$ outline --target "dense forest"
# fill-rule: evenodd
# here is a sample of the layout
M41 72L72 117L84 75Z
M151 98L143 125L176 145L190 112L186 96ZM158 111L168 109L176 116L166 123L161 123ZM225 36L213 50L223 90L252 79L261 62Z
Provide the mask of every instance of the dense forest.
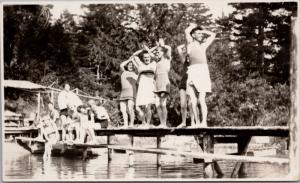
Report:
M184 30L191 21L217 33L217 38L207 51L209 68L213 85L213 92L207 95L208 111L208 124L225 126L236 125L286 125L290 117L290 88L289 84L291 29L291 17L297 15L297 2L285 2L283 3L237 3L229 4L235 9L231 14L214 19L205 5L201 3L187 4L99 4L81 5L85 10L85 14L79 18L79 22L75 21L78 16L65 11L57 21L51 21L52 17L51 11L52 5L4 5L4 79L26 80L47 86L51 85L60 89L66 81L74 88L78 88L92 96L96 93L110 101L108 106L111 113L116 113L118 109L117 99L121 90L119 64L130 57L132 53L141 48L141 42L146 43L152 47L159 38L164 38L166 43L172 47L173 57L171 70L169 75L171 82L171 93L168 102L169 117L170 125L177 125L180 121L180 104L178 87L182 72L182 65L175 47L184 43Z

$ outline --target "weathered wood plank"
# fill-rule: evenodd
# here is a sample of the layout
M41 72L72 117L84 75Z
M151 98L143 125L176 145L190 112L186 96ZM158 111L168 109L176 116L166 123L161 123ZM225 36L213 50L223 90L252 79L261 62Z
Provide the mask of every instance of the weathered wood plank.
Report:
M270 136L289 137L289 127L285 126L262 127L250 126L240 126L238 127L213 127L191 128L157 128L143 129L139 128L121 129L104 129L94 130L97 136L111 135L120 134L127 134L136 136L153 137L168 135L200 135L206 133L217 135L229 135L252 136ZM5 128L5 135L8 134L28 133L33 132L37 133L37 129L24 128L18 129L9 129Z
M222 160L241 161L245 162L264 163L270 163L285 164L289 162L290 161L286 158L282 158L264 157L241 156L237 155L229 155L219 154L199 153L195 152L175 151L163 149L145 148L132 147L128 146L124 146L112 145L114 146L109 146L109 148L114 149L125 150L138 152L143 153L152 153L156 154L156 153L164 155L180 156L185 157L191 157L201 159L212 159L217 161Z
M137 128L123 129L105 129L95 130L96 135L122 134L130 134L136 136L141 136L148 137L152 136L154 137L168 135L198 135L202 134L207 133L215 135L229 135L252 136L271 136L288 137L289 133L289 128L286 126L263 127L247 126L241 126L239 127L213 127L191 128L159 128L141 129Z

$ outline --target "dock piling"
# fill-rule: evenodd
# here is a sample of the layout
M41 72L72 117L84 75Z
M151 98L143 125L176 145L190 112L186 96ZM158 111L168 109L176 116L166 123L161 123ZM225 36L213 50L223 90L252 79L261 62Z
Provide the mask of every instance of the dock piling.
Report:
M107 151L108 157L108 161L111 161L112 157L111 159L112 150L113 149L109 148L109 146L111 143L111 136L109 135L107 135L107 144L108 146Z
M161 155L159 154L157 154L157 167L160 167L161 165ZM157 149L161 148L161 138L159 135L157 138Z
M241 137L237 139L239 139L238 142L238 150L237 154L240 155L245 155L249 144L251 140L251 136L247 136L249 137ZM239 176L240 176L240 174L244 172L244 165L243 165L244 163L240 161L238 161L235 166L232 172L231 177L231 178L235 178Z
M203 152L206 153L212 153L214 152L214 148L213 135L209 134L204 134L203 139ZM214 175L214 170L213 163L212 159L206 158L204 160L204 164L203 166L205 177L210 178L212 178Z
M129 160L129 167L133 167L134 165L134 151L130 150L128 152L129 158L128 156ZM134 136L129 135L131 136L129 136L130 140L130 147L133 148L134 146Z

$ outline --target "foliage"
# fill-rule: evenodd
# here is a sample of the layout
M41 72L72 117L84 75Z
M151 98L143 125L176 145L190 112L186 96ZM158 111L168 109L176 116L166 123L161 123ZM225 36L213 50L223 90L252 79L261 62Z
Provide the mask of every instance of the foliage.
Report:
M182 73L182 65L176 50L177 46L184 43L184 36L183 32L189 22L195 22L205 28L217 32L217 38L207 51L211 76L213 83L213 92L208 94L207 101L209 110L208 117L210 125L285 125L289 119L290 98L289 89L289 72L290 16L296 12L294 3L236 3L231 5L237 9L227 17L222 17L214 22L205 5L201 3L185 4L181 3L165 4L96 4L82 5L86 12L79 23L75 22L74 15L65 11L57 21L51 24L51 14L45 13L45 8L51 8L51 6L25 5L4 6L4 55L5 79L20 79L32 81L44 85L51 85L60 89L65 82L91 95L97 93L101 96L108 99L104 105L109 112L115 126L122 124L117 99L121 90L119 64L130 57L132 53L139 49L142 42L147 43L150 47L154 45L158 38L164 38L167 44L172 47L172 66L169 74L171 82L171 91L168 103L168 118L171 126L177 125L180 121L180 104L178 87ZM153 109L154 115L153 124L158 122L155 109ZM9 98L14 98L10 95L5 96Z
M247 73L252 72L257 72L262 77L273 83L279 82L283 83L289 80L289 66L290 50L289 52L291 42L290 39L290 31L291 27L290 18L292 15L296 15L297 7L297 2L285 2L283 3L232 3L231 5L236 9L228 20L232 31L232 39L236 44L237 50L240 60L245 68L243 72L246 72L245 77L247 77Z

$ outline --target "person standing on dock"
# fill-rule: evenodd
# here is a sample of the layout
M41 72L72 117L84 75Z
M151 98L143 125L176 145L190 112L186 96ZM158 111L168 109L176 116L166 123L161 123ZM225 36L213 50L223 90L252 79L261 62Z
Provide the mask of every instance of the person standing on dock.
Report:
M207 107L205 99L207 92L211 92L211 81L207 61L206 51L207 49L215 39L216 34L208 30L204 30L200 27L193 23L192 22L186 30L185 29L185 34L187 42L187 52L189 56L190 61L190 65L187 72L188 73L187 86L187 92L191 100L194 114L197 114L196 111L198 100L201 106L202 122L200 123L200 115L195 115L196 123L197 126L207 126ZM209 37L203 41L204 36L203 34L207 34Z
M134 102L136 97L137 85L137 75L134 71L134 67L132 62L131 59L125 61L120 64L120 67L122 71L121 80L122 89L120 97L120 108L123 118L124 122L124 126L125 128L134 126L135 115L134 106ZM130 119L130 123L128 125L128 117L127 108L128 110Z
M154 76L156 69L156 62L152 61L150 57L154 57L152 51L157 48L155 47L151 49L150 49L145 45L143 43L143 49L139 50L133 54L132 58L132 62L137 69L138 71L138 87L136 99L136 109L138 113L144 127L149 127L151 120L152 116L152 112L151 107L155 102L155 97L154 93L155 89L154 80ZM137 55L138 55L141 54L142 56L142 62L140 59ZM144 111L143 112L142 107L146 107Z
M193 126L195 125L195 121L194 114L192 110L192 106L190 100L188 100L186 89L187 84L187 80L188 76L187 73L187 69L189 65L189 59L187 54L186 45L184 44L177 46L177 48L180 58L181 62L183 63L183 67L182 76L179 86L180 97L181 111L182 122L176 127L180 128L185 127L187 126L186 122L187 116L187 110L189 107L189 111L191 122L191 126ZM198 109L197 111L197 116L198 114Z
M155 73L155 89L154 93L156 94L155 100L156 98L156 106L158 115L160 120L160 124L159 127L167 127L167 118L168 114L167 107L167 98L170 92L170 88L169 73L171 65L171 47L165 44L163 39L159 39L158 45L155 51L155 56L157 61Z

